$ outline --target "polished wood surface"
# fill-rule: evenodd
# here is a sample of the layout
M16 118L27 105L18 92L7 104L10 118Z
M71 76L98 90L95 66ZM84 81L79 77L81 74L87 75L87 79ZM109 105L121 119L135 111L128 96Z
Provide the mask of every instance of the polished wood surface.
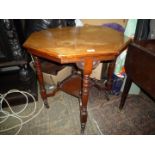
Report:
M43 30L42 31L33 33L29 38L24 44L24 47L29 49L34 55L36 55L52 60L62 63L68 63L75 62L83 60L83 57L95 57L96 59L103 60L109 60L113 59L128 42L130 38L124 37L123 33L118 32L110 28L108 28L97 26L86 26L84 27L73 27L59 28Z
M58 62L62 64L69 63L76 63L79 68L83 70L83 79L78 81L78 83L83 82L80 86L81 90L78 95L77 89L72 89L68 87L61 85L61 88L64 88L66 92L71 91L71 94L75 94L75 96L80 96L80 113L81 129L81 133L83 133L86 125L87 119L87 107L89 92L89 87L90 83L89 81L89 77L93 69L99 61L108 61L106 60L114 61L116 57L123 49L127 47L127 46L131 40L123 35L123 33L118 32L112 29L98 26L86 26L82 27L73 27L59 28L43 30L39 32L32 33L28 39L24 44L24 47L27 48L30 53L35 57L35 61L38 78L40 85L41 95L44 102L47 107L47 97L49 96L46 92L45 87L44 89L43 79L40 62L39 61L39 57ZM109 76L109 80L107 83L110 87L111 81L114 65L110 65L111 70L108 74ZM68 80L67 83L73 83ZM72 78L73 80L76 78ZM76 86L77 84L73 85Z

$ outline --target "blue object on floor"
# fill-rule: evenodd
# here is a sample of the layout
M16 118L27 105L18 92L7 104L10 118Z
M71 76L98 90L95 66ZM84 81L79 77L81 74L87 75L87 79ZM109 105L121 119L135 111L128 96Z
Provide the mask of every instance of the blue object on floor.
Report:
M113 95L119 95L121 91L121 89L124 79L124 77L119 77L114 74L113 75L112 79L113 78L112 92Z

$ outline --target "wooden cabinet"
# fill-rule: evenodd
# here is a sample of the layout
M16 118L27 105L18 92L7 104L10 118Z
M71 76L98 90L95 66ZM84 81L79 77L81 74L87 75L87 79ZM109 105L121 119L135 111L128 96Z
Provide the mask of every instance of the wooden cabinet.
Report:
M127 76L127 78L123 92L121 100L120 107L118 108L122 109L125 103L126 97L127 99L128 92L131 86L131 83L134 82L148 94L153 98L155 99L155 81L154 83L155 76L154 72L155 64L155 40L146 40L144 41L136 41L133 43L129 45L125 63L125 67Z

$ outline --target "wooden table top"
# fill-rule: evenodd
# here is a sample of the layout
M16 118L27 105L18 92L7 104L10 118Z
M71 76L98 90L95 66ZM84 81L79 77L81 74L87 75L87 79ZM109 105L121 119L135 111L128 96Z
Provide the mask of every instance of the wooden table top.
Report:
M54 28L32 33L28 39L26 41L23 46L29 50L29 52L37 56L39 56L62 63L67 63L81 61L86 57L89 57L101 60L112 60L115 56L119 54L120 50L127 46L130 41L130 39L129 38L124 36L123 33L118 32L110 28L103 27L99 26L86 26L82 27L72 27L58 28Z

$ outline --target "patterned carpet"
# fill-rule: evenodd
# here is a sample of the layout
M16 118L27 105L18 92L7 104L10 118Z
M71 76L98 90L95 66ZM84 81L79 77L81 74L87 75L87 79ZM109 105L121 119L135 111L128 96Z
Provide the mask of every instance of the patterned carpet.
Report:
M123 110L119 111L118 107L120 100L120 96L110 96L110 101L106 101L105 97L95 88L90 91L90 96L88 106L88 119L86 128L85 133L87 135L101 135L99 134L108 135L128 135L155 134L155 102L148 97L143 93L137 96L129 96L127 99L126 104ZM39 96L39 100L37 103L37 108L35 113L37 116L31 120L26 123L24 123L19 133L21 135L79 135L80 133L79 105L78 99L63 92L60 91L53 97L48 98L50 109L42 108L42 101ZM13 126L20 123L19 121L14 118L10 117L9 119L0 125L0 130L4 130ZM22 115L26 115L31 112L32 112L34 107L34 103L30 103L24 112L22 112ZM0 134L11 135L15 134L19 128L19 125L17 127L8 131L2 132ZM25 105L13 106L14 111L19 111ZM33 116L23 119L23 123L32 117ZM41 111L38 115L38 113L41 108Z

